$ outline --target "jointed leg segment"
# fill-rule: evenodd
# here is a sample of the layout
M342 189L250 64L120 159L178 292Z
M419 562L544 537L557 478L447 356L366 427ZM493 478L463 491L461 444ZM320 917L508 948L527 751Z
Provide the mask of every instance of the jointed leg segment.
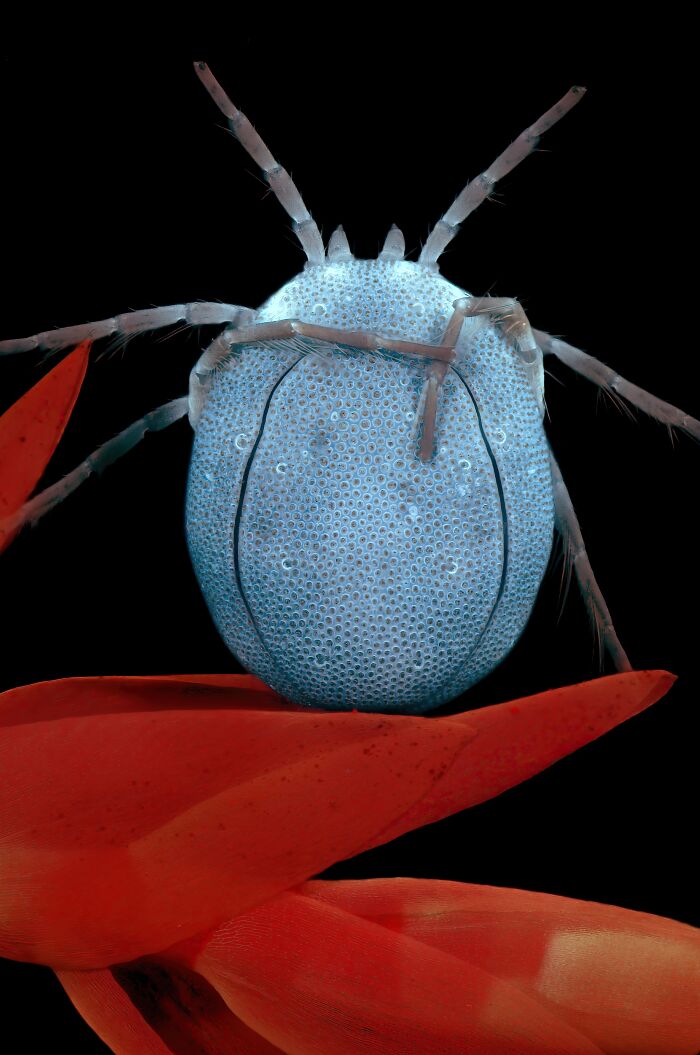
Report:
M628 671L633 669L615 631L608 608L593 572L573 505L556 460L550 455L556 520L558 529L569 549L569 554L573 567L586 607L594 622L604 648L610 655L617 671Z
M307 323L297 320L282 320L228 329L216 339L202 355L190 375L190 421L195 428L211 384L212 374L230 358L235 347L275 341L285 341L300 337L337 346L342 345L368 351L392 351L429 360L430 365L421 402L423 406L423 431L419 453L420 459L427 463L432 454L438 396L448 365L456 358L455 348L465 317L494 309L484 307L484 299L465 298L457 302L441 344L434 345L385 337L370 331L353 331ZM515 301L493 300L497 306L519 309L529 334L529 326L520 306ZM537 349L532 341L537 356Z
M102 471L137 445L148 432L161 431L187 414L188 397L181 397L153 410L99 447L69 474L28 501L13 515L0 522L0 535L13 534L27 524L33 524L71 494L91 475Z
M517 353L528 367L537 368L540 354L525 313L520 303L511 298L475 297L464 297L454 302L454 309L441 345L454 349L459 338L465 318L488 315L493 323L514 339ZM432 455L439 392L445 376L448 363L443 361L433 363L427 377L423 393L423 430L419 454L422 461L427 462Z
M25 338L0 341L0 356L38 350L55 351L75 345L86 339L97 340L102 338L128 336L164 328L180 323L191 325L246 324L252 322L256 313L250 309L237 305L197 301L188 303L149 308L121 314L111 318L74 326L53 329Z
M512 298L500 298L485 296L479 298L471 297L463 298L455 302L455 308L462 311L465 317L487 315L502 330L505 335L513 338L516 344L516 352L527 365L533 365L539 358L538 346L524 310L518 301Z
M435 268L438 259L455 236L460 224L491 194L496 183L533 151L537 145L539 137L570 111L583 96L585 89L574 86L564 97L527 129L483 172L467 185L433 229L420 255L419 263Z
M303 338L335 346L343 346L370 351L391 351L446 364L455 358L454 345L433 345L384 337L371 331L354 331L302 322L298 320L288 319L228 329L216 339L202 355L190 375L190 421L195 427L210 386L213 372L228 360L236 347Z
M700 441L700 422L680 409L662 400L622 377L601 361L573 346L540 330L533 330L534 337L544 354L552 354L578 373L594 383L619 395L650 416L671 428L679 428Z
M275 159L247 117L234 106L205 63L196 61L194 70L217 106L227 119L231 130L244 148L262 170L268 184L284 209L294 222L294 230L311 264L322 264L325 260L325 251L322 238L318 228L305 205L297 188L289 174Z

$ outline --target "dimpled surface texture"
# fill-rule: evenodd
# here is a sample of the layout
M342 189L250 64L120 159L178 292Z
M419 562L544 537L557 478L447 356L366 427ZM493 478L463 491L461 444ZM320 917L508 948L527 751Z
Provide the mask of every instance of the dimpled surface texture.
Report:
M421 428L418 408L428 362L402 355L379 354L297 340L239 349L215 378L196 431L188 483L187 524L190 553L203 594L223 639L244 666L290 700L315 707L420 713L451 700L492 670L511 649L529 618L549 557L553 527L552 484L537 392L509 340L484 319L466 321L439 398L434 455L426 465L417 458ZM272 296L259 311L257 322L293 318L340 328L363 329L413 341L440 343L455 299L466 294L430 269L405 261L353 260L308 268Z

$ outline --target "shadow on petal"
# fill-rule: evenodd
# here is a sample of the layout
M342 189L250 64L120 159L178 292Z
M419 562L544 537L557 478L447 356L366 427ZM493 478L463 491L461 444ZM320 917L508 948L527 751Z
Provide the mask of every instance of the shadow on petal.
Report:
M258 1035L233 1015L222 999L204 978L189 970L145 960L122 967L92 971L58 971L58 977L75 1006L94 1031L119 1055L235 1055L284 1055L280 1050Z

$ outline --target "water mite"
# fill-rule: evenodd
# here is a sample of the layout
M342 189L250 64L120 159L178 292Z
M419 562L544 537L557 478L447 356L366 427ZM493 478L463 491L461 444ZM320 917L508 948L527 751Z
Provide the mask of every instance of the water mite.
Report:
M528 621L550 556L554 528L564 536L582 593L617 670L631 669L590 565L572 503L543 429L544 356L555 356L584 377L670 426L700 438L700 423L621 377L584 352L531 326L519 302L504 297L475 297L440 276L437 261L469 214L490 195L497 182L532 152L542 134L580 102L584 89L573 87L463 190L431 231L416 261L406 260L403 233L392 226L377 259L355 259L341 227L326 244L291 178L202 62L195 72L289 216L307 259L304 269L257 308L200 301L129 312L106 320L0 342L0 354L65 349L77 343L183 325L220 324L223 328L192 369L189 394L158 408L98 449L75 472L24 504L12 527L36 520L70 493L80 481L132 448L148 429L160 429L187 414L195 432L187 490L187 536L194 569L213 619L227 645L245 667L297 704L329 708L423 713L450 700L487 675L509 653Z

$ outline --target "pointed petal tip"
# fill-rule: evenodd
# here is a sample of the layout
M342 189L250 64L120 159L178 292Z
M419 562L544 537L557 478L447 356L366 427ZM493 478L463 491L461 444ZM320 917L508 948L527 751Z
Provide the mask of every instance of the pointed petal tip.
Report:
M609 687L615 690L612 694L612 699L615 706L611 709L619 716L611 723L610 728L619 723L644 711L668 693L678 678L677 674L661 669L650 669L648 670L633 670L598 679L597 682L609 682ZM582 685L595 685L596 681Z
M658 678L660 684L664 684L668 690L678 679L678 675L662 669L649 671L648 673Z
M72 412L85 376L92 340L84 340L55 366L0 417L0 551L7 547L16 536L21 526L20 510L34 489L59 443Z
M617 674L437 719L441 722L463 724L478 734L465 745L446 773L422 799L396 823L364 848L387 842L407 832L493 798L542 771L556 762L648 708L666 694L676 679L673 674L662 670L645 670Z

